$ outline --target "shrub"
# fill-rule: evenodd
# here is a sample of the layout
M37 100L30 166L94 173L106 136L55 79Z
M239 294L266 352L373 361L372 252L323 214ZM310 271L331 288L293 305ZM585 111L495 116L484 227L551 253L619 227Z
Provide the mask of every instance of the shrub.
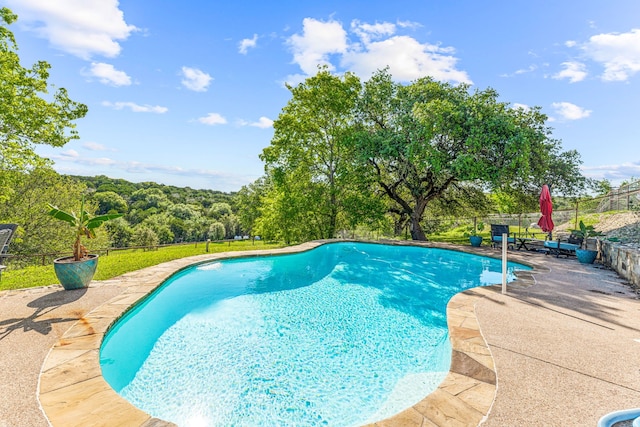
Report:
M132 240L134 245L143 247L150 248L157 246L159 242L159 239L157 235L150 227L144 226L139 226L134 229Z
M225 235L225 227L222 223L218 222L215 222L210 225L208 233L208 237L213 241L220 240L224 239Z

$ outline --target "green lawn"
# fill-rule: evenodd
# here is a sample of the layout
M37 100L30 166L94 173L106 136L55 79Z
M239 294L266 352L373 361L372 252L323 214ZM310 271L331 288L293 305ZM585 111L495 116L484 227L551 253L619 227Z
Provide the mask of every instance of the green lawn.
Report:
M175 259L206 253L204 243L164 247L151 251L144 251L140 249L119 251L110 251L108 255L101 255L96 274L94 280L106 280L122 274L158 264ZM33 266L15 270L10 269L3 272L0 281L0 290L18 289L49 285L58 283L52 264L42 266ZM284 246L283 244L273 243L266 243L262 241L234 241L222 243L210 243L209 248L209 253L215 253L231 251L270 249Z

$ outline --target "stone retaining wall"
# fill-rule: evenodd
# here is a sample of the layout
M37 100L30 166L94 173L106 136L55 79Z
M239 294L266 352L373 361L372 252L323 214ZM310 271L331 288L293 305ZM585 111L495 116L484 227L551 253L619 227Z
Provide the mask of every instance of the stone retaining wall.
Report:
M614 270L622 277L637 287L640 287L640 245L636 244L609 242L611 241L600 241L601 261L604 265L610 267Z

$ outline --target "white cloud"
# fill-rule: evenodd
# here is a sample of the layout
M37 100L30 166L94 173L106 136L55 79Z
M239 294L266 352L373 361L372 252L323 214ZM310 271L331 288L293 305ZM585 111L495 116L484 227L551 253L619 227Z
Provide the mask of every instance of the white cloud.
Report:
M114 151L116 150L108 148L102 144L94 142L88 141L90 142L86 142L81 146L86 149L92 151Z
M147 163L136 161L117 161L106 157L98 158L75 157L59 155L54 155L50 157L55 160L70 163L87 166L108 166L112 168L130 173L138 173L142 174L157 173L186 176L192 177L196 176L208 178L235 178L231 175L211 170L199 169L190 169L177 166L171 166ZM243 185L248 182L242 182Z
M361 23L357 20L353 20L351 24L352 31L357 35L358 35L364 44L368 44L373 39L378 39L384 36L389 36L395 34L396 30L396 25L388 22L372 24L365 23Z
M582 166L581 169L584 175L590 178L597 179L608 179L614 186L618 185L623 181L629 181L640 176L640 161L634 162L627 162L617 165Z
M415 29L423 26L419 22L405 21L397 21L397 25L402 28L406 28Z
M640 29L633 29L629 32L623 33L610 33L600 34L590 37L589 41L582 46L582 48L588 57L604 66L604 72L601 77L603 81L626 81L632 76L640 70Z
M236 191L242 186L252 182L259 177L239 174L234 174L208 169L192 169L169 165L147 163L138 161L122 161L105 157L95 158L66 156L58 154L49 156L55 161L54 168L61 173L94 176L98 174L104 174L114 177L122 177L126 179L131 179L127 174L138 174L144 176L143 181L170 182L174 181L173 185L186 186L194 186L194 180L201 182L204 188L214 188L221 191ZM184 177L184 180L177 180L169 178L169 176Z
M312 75L316 73L318 65L327 65L331 71L335 68L329 63L329 54L345 53L348 47L347 40L347 34L340 23L336 21L323 22L310 18L303 19L303 35L295 34L288 39L288 43L291 47L294 57L293 62L298 64L304 73L308 75Z
M273 126L273 120L270 119L266 117L262 116L263 117L260 117L258 121L250 124L250 126L257 127L262 129L269 128Z
M592 111L591 110L587 110L574 104L567 102L556 102L551 104L554 109L556 114L559 115L562 120L577 120L589 117Z
M569 40L565 42L565 46L568 47L573 47L577 45L577 42L572 40Z
M184 78L181 83L188 89L198 92L205 92L213 79L210 75L198 69L194 68L186 67L182 67L181 71Z
M79 157L79 153L76 150L71 149L61 152L61 156L68 158L77 158Z
M514 72L515 75L525 74L530 73L536 70L537 70L538 66L534 64L533 64L528 67L529 68L523 69L519 69Z
M108 57L115 57L120 53L121 49L119 42L126 40L132 32L138 30L135 26L127 24L116 0L6 0L7 5L20 17L20 22L27 25L27 29L48 40L56 48L87 60L96 55Z
M255 127L263 129L269 128L273 126L273 120L270 119L266 117L263 116L259 118L257 122L241 122L240 124L244 126L248 126Z
M568 78L570 83L573 83L581 81L585 79L587 75L585 64L578 62L573 61L563 62L562 65L565 68L551 77L555 79L561 79Z
M89 166L107 166L114 165L118 162L112 159L104 157L98 158L92 158L82 157L74 150L69 150L69 151L60 153L60 155L52 155L51 158L56 161L69 162Z
M353 21L350 27L352 33L357 42L349 42L348 34L341 23L334 21L323 22L310 18L304 18L302 34L295 34L287 40L293 54L293 62L299 66L304 75L288 76L287 82L298 81L302 78L316 73L318 65L325 65L332 71L336 69L336 63L366 79L377 70L388 67L394 78L401 81L408 81L430 75L437 80L472 83L466 72L456 69L457 59L453 55L454 49L426 43L421 43L412 37L396 34L398 28L408 28L415 25L410 23L395 24L386 22L372 24Z
M105 100L102 104L104 106L111 107L117 110L121 110L125 108L129 108L133 112L147 112L161 114L168 112L168 108L159 106L144 105L140 105L132 102L117 102L113 103Z
M87 158L83 159L82 163L91 166L108 166L113 165L117 163L115 160L109 158L103 157L99 158Z
M258 38L257 34L254 34L253 38L249 39L243 39L239 44L239 53L243 54L247 54L249 48L255 48L257 43Z
M214 125L225 124L228 122L227 121L224 117L217 113L209 113L207 116L203 117L197 119L198 122L209 125Z
M457 58L444 53L450 53L450 49L428 44L419 43L416 39L406 36L394 36L387 39L367 44L364 51L352 51L344 55L342 62L343 66L361 76L368 77L377 70L387 67L394 78L403 81L408 81L427 76L431 76L437 80L446 81L472 83L466 72L455 69Z
M305 81L309 76L304 74L294 74L286 77L285 81L281 82L284 88L285 84L287 84L293 87L294 87Z
M87 74L88 76L97 77L101 83L116 86L126 86L131 85L131 78L123 71L116 70L112 64L100 63L92 62L90 70Z
M531 109L529 105L518 103L513 103L512 106L513 109L520 109L525 111L526 112L531 110L529 109Z

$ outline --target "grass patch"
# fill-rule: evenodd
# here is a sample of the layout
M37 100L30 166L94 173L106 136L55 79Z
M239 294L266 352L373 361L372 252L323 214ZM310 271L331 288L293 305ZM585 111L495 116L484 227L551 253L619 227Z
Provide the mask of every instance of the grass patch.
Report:
M185 245L164 247L151 251L144 251L140 249L117 251L110 251L108 255L101 255L94 280L106 280L126 273L172 260L190 256L206 254L204 243ZM53 263L43 266L30 266L25 268L13 270L9 269L3 272L0 282L0 290L6 290L27 288L50 285L59 283L55 275ZM208 253L215 253L248 250L265 250L285 246L278 243L267 243L263 241L234 241L222 243L210 243Z

